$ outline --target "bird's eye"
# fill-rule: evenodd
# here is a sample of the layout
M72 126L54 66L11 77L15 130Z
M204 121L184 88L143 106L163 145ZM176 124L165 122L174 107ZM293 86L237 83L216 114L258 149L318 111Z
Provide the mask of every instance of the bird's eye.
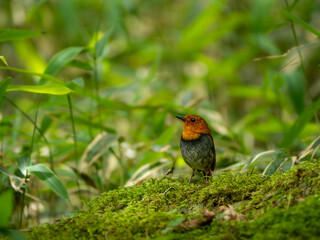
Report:
M193 118L191 118L191 122L195 122L195 119Z

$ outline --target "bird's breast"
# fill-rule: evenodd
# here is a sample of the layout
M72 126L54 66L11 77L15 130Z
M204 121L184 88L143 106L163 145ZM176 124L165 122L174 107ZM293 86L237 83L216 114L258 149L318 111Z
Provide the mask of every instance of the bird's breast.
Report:
M193 140L185 140L182 135L180 145L182 156L186 163L192 168L198 170L205 170L210 169L210 168L214 161L214 151L213 142L209 134L201 134L197 139Z

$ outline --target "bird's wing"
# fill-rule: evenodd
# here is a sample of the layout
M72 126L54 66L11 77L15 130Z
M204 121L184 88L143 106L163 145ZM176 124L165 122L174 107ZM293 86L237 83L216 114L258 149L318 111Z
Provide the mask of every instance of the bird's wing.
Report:
M211 134L209 134L210 138L212 142L212 146L213 156L213 162L211 166L212 173L214 171L216 164L216 154L214 144L213 138Z

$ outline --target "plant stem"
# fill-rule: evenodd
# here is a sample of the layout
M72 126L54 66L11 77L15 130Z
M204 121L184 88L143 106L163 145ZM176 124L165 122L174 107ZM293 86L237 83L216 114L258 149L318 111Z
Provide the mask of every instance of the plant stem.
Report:
M75 128L74 118L72 104L71 98L69 93L67 96L69 108L70 115L71 119L73 135L74 143L74 150L76 162L76 169L78 173L79 173L79 162L78 157L77 144L77 140ZM81 199L82 201L82 196L80 188L79 179L79 174L78 174L76 174L77 176L76 180L77 184L78 192L80 201Z
M31 160L31 156L33 149L34 142L36 129L36 126L38 114L39 102L39 98L37 98L37 104L35 116L33 132L32 136L32 140L31 145L28 156L28 161L27 166L30 166ZM20 230L22 227L23 214L24 208L25 194L27 186L29 174L28 171L28 169L26 169L26 172L24 180L25 180L23 188L21 212L20 213Z
M313 102L312 99L312 94L311 94L307 79L307 75L303 60L303 58L300 49L298 48L299 44L299 43L295 29L294 25L292 20L288 20L290 21L291 32L292 31L296 47L297 47L297 49L301 64L301 68L303 72L305 79L307 93L310 99L311 103ZM319 111L315 110L314 115L316 122L318 126L320 132L320 125L318 117L318 112ZM289 12L291 11L290 6L288 2L288 0L285 0L287 8Z
M51 147L48 141L44 135L42 131L30 117L17 106L16 104L6 97L5 96L5 100L9 102L12 105L28 120L32 123L38 132L39 134L42 138L47 146L49 150L50 166L53 166L53 155L51 149Z

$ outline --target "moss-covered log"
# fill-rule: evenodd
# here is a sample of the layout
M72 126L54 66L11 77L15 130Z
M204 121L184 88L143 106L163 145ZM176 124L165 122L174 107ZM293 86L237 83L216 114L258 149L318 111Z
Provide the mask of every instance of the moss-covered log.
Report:
M121 188L106 192L87 203L86 210L78 212L77 216L54 223L32 228L26 235L31 239L141 239L146 238L169 239L239 239L243 238L266 239L310 239L320 237L320 192L320 168L319 161L306 161L284 173L277 173L268 178L249 171L243 174L238 171L224 172L217 174L209 184L203 181L188 185L186 179L151 179L144 182L140 186ZM222 206L229 211L224 211Z

